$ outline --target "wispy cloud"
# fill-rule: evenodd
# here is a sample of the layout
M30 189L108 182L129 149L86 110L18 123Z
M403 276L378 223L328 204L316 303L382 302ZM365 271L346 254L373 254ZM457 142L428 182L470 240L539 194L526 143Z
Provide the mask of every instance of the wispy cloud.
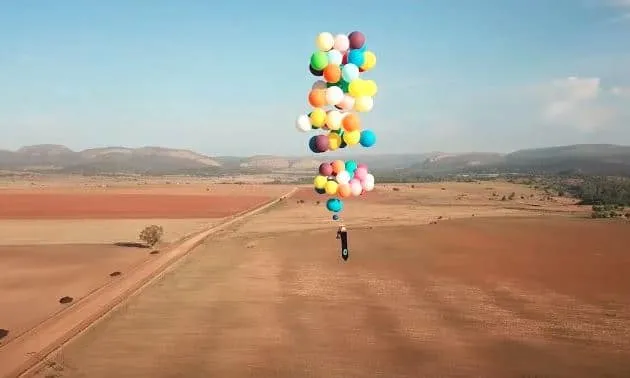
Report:
M630 22L630 0L604 0L604 5L615 9L620 13L611 20L613 22Z
M623 87L606 88L602 86L600 78L594 77L589 78L575 77L562 78L540 86L540 92L544 98L541 114L543 122L549 125L564 127L587 133L609 128L617 124L619 120L624 114L623 110L630 105L625 101L619 101L620 97L625 97L630 90Z

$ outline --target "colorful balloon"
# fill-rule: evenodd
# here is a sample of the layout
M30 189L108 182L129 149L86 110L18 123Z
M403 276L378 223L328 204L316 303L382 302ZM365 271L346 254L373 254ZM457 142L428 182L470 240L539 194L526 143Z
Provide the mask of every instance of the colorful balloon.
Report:
M365 43L366 38L365 38L364 34L358 31L354 31L348 35L350 49L358 49L362 48Z
M357 167L354 171L354 177L360 180L365 180L366 177L368 173L367 169L362 167L361 168ZM321 171L320 172L321 174Z
M341 147L340 146L342 141L342 137L339 134L331 132L328 136L328 149L332 151L336 150Z
M375 96L378 90L378 88L374 80L366 80L368 81L364 81L361 94L366 96L373 97Z
M329 143L327 135L317 135L315 141L315 145L318 153L322 153L327 151L329 147Z
M334 49L339 51L342 53L346 52L349 48L350 46L350 42L347 36L343 34L337 34L334 38Z
M314 70L319 71L323 70L328 64L328 56L326 52L320 51L319 51L312 53L310 61L310 65Z
M329 198L326 204L327 209L332 212L338 213L342 211L343 209L343 203L344 202L339 199L335 198Z
M328 64L324 70L323 71L323 76L327 83L336 83L340 81L341 79L341 68L337 65L332 64Z
M332 180L328 180L325 185L325 188L326 194L331 195L331 196L337 194L338 187L338 183L336 181Z
M363 190L363 188L360 181L357 179L354 179L350 180L350 185L351 191L353 196L359 196Z
M364 63L359 67L365 71L371 70L376 64L376 55L371 51L365 51L364 54Z
M349 172L344 170L344 171L339 172L336 176L336 180L340 185L347 184L348 184L351 179L350 173Z
M332 105L336 105L340 103L343 99L344 98L344 94L340 87L332 86L326 89L325 99L327 104ZM356 108L356 104L355 102L355 106Z
M310 119L308 115L301 115L297 118L296 123L296 127L299 131L304 132L311 130L311 123Z
M374 132L370 130L363 130L362 129L359 143L364 147L368 148L373 146L376 142L376 136Z
M360 128L360 119L358 115L352 113L348 113L344 118L343 116L342 125L344 130L347 131L352 131L359 130Z
M335 49L329 51L327 56L329 65L335 65L340 66L342 63L343 59L343 55L339 50Z
M316 38L315 43L317 48L321 51L326 52L332 49L334 45L335 40L332 34L328 32L321 32Z
M361 67L364 64L365 60L364 51L356 49L354 50L350 50L348 54L348 63L356 65L357 67Z
M309 92L308 99L308 101L311 106L315 108L318 108L326 106L326 91L324 90L318 89L314 89Z
M317 175L314 179L314 187L318 189L323 189L328 181L326 176L321 175Z
M335 105L341 109L339 110L349 111L353 109L354 107L355 100L351 95L345 94L343 100L337 105Z
M373 107L373 100L371 97L367 96L362 96L355 99L354 109L358 112L369 112Z
M358 144L360 140L360 135L361 135L360 131L356 130L352 131L346 131L343 135L343 140L350 146L352 146Z
M339 197L344 198L350 197L351 195L352 194L350 185L347 183L343 183L345 184L339 184L338 188L337 193L339 196Z
M327 83L323 80L316 80L313 84L311 88L313 90L319 89L321 90L325 90L327 87Z
M344 114L336 110L332 110L327 113L326 121L326 125L327 125L329 130L334 131L339 130L341 127L344 118Z
M310 114L309 119L310 117L311 125L316 128L320 128L324 126L326 119L327 114L326 113L322 108L315 108Z
M333 173L333 169L331 164L329 163L321 163L319 167L319 171L320 175L327 177L332 175Z
M345 171L345 163L342 161L340 160L336 160L331 163L331 164L333 168L333 172L335 175L339 175L341 171L342 172Z
M351 83L351 82L359 77L359 70L357 66L353 64L349 63L344 65L343 66L341 70L343 80L349 83Z
M323 70L318 70L314 68L310 65L309 66L309 70L312 75L320 77L323 76Z
M349 160L345 162L345 170L351 174L355 173L354 172L357 168L357 163L353 160Z

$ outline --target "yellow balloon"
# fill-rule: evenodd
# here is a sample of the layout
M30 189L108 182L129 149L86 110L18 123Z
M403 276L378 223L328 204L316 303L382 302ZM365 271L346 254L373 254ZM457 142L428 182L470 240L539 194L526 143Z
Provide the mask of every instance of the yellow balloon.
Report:
M348 93L353 97L361 97L364 90L365 85L365 81L361 78L357 78L349 83L348 89Z
M340 135L332 132L328 134L329 148L331 150L335 150L339 148L342 142L342 139Z
M317 175L314 180L314 185L316 189L324 189L325 186L328 180L327 181L327 177L321 175Z
M356 97L354 108L357 112L369 112L373 107L373 101L372 97L368 96L362 96L357 98Z
M375 96L378 90L378 88L375 81L373 80L367 80L365 83L365 87L366 91L362 95L366 96L373 97Z
M325 123L327 114L326 113L323 109L319 108L315 108L311 113L309 118L313 127L317 128L321 128Z
M363 66L359 67L365 71L372 69L376 64L376 58L375 54L371 51L368 51L364 52L364 61Z
M350 146L358 144L360 140L361 134L360 130L356 130L352 131L348 131L344 132L343 136L343 140L347 143L346 144Z
M338 184L337 182L333 180L330 180L326 182L325 187L325 193L332 196L336 194L338 189Z
M317 35L315 42L316 46L320 51L324 51L324 52L328 51L332 49L334 45L334 37L331 33L327 32L323 32Z

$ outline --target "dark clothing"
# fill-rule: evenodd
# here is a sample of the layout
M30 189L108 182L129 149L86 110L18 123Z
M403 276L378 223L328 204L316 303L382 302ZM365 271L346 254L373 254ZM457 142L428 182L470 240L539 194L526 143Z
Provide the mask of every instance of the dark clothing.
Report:
M349 256L348 246L347 231L343 231L339 230L337 233L337 239L341 239L341 253L343 260L347 260Z

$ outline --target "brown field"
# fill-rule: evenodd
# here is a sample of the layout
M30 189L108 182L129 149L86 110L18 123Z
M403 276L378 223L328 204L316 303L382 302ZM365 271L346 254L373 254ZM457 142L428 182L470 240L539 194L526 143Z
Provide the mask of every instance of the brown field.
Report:
M68 307L59 303L62 296L71 296L75 303L104 286L116 281L118 277L110 277L110 273L121 272L121 276L155 259L150 253L151 249L127 245L138 242L138 233L148 224L160 224L166 229L160 249L168 250L170 245L187 236L219 224L228 217L268 202L288 188L256 185L221 185L202 182L175 187L166 184L156 183L137 187L130 183L118 182L103 184L60 179L29 183L14 181L0 186L0 357L3 346L33 327Z
M228 231L210 237L178 266L88 330L46 358L46 362L29 373L38 377L383 377L630 377L630 224L626 221L598 221L587 219L588 211L567 198L552 198L530 188L498 182L379 186L377 191L347 202L343 220L350 229L350 261L341 261L335 227L322 203L326 199L305 188L273 209L254 216ZM513 200L500 199L515 192Z

